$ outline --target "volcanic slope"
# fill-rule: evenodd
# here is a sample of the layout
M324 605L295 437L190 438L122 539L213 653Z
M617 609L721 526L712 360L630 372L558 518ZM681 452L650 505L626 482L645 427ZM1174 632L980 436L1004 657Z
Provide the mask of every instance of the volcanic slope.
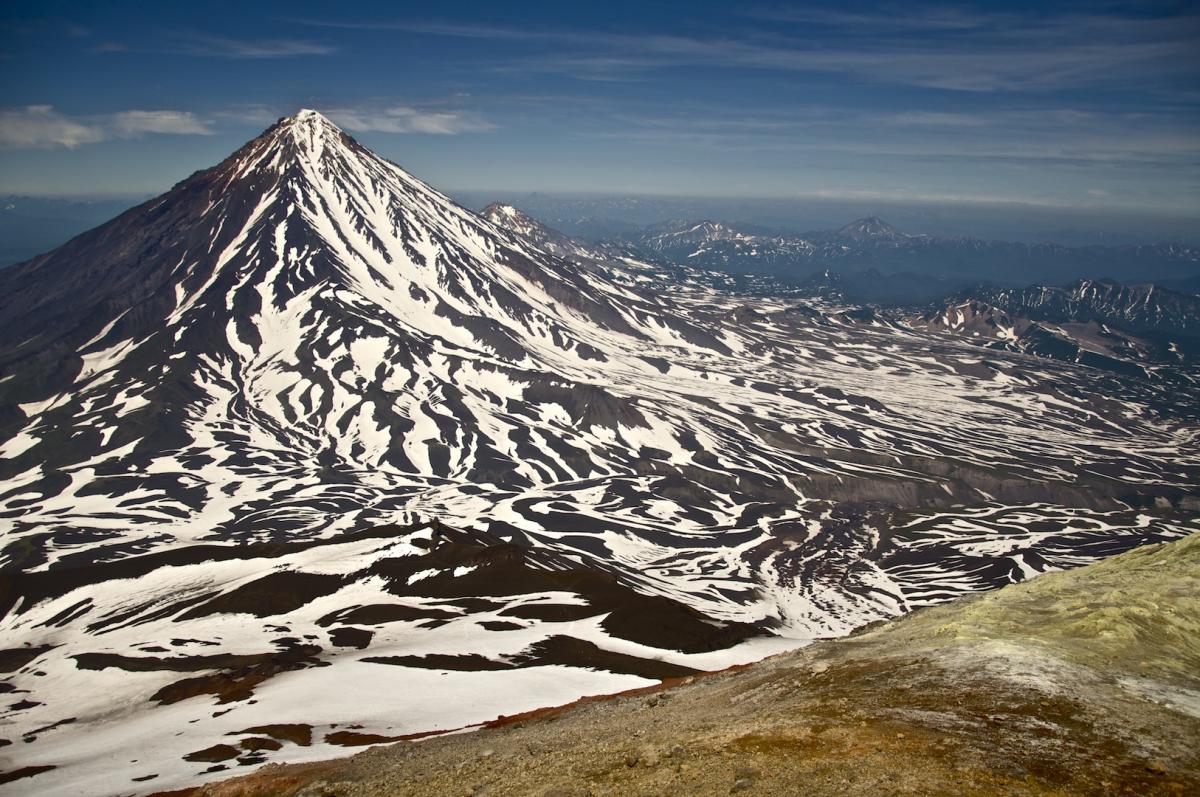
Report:
M696 285L664 285L636 263L575 265L468 211L355 142L314 111L282 120L222 163L50 253L0 273L0 507L3 524L3 662L14 699L1 717L11 768L54 767L27 782L47 793L74 791L109 770L165 784L212 776L215 739L246 726L358 724L359 741L447 728L662 678L646 660L705 670L772 650L737 623L795 638L838 635L866 622L1195 530L1200 461L1195 390L974 346L859 315L765 299L752 305ZM616 587L659 598L662 617L697 612L729 633L673 639L604 623L603 612L632 604ZM468 536L480 554L435 552L431 518ZM316 753L275 742L238 754L246 766ZM614 579L604 589L532 574L576 569ZM529 559L521 568L491 558L495 547ZM515 586L485 575L499 565L520 574ZM152 788L120 781L113 792ZM132 747L137 763L113 765Z

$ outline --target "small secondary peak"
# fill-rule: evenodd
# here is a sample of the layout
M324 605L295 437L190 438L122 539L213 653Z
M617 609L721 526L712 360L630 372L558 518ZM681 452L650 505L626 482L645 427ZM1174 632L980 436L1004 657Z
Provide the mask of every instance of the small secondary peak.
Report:
M513 218L525 216L525 214L515 207L509 204L498 202L494 202L482 209L481 214L489 218L504 217Z

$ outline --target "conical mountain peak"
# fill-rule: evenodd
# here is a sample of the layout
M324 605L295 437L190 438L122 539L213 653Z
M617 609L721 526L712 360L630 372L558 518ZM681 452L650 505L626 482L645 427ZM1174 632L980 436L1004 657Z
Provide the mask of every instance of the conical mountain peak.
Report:
M283 158L276 156L271 159L281 166L294 159L307 160L318 160L329 145L355 143L342 130L327 117L313 109L302 109L291 115L282 117L244 149L259 153L270 147L284 147L287 151Z
M279 123L280 128L294 134L307 135L318 133L331 133L335 135L340 135L344 132L327 117L318 111L311 109L302 109L292 115L282 118Z
M0 339L39 334L41 345L75 349L86 343L127 341L148 352L163 337L162 347L180 356L169 364L192 363L203 355L246 371L293 355L280 347L301 339L307 347L334 328L366 338L380 318L394 334L396 349L417 350L430 346L438 329L460 348L525 362L549 334L568 358L577 359L578 341L592 332L580 317L603 318L608 327L626 329L621 317L596 298L581 296L575 270L513 237L354 140L316 110L305 109L280 120L216 166L193 174L163 195L7 274L0 287ZM48 390L78 390L81 382L101 375L101 368L63 369L52 382L31 366L6 387L31 400L45 398ZM24 355L0 348L0 372ZM561 296L571 296L572 314L563 314ZM115 357L103 370L122 367Z

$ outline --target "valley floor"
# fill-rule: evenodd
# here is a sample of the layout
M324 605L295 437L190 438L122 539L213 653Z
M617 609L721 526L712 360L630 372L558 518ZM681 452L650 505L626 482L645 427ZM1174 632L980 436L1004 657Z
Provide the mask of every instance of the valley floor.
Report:
M1142 548L1074 571L1054 573L992 593L913 613L902 619L724 673L678 679L657 687L493 723L487 730L374 748L350 759L288 766L269 765L246 777L183 793L196 797L413 795L854 794L988 795L997 794L1200 794L1200 534L1176 542Z

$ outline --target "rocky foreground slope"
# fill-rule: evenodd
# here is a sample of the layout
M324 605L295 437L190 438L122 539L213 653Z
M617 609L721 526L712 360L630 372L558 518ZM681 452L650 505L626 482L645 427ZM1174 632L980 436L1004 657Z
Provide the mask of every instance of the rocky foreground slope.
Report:
M661 688L500 721L487 730L377 748L349 760L265 768L248 777L190 792L207 797L263 795L602 794L1196 794L1200 782L1200 534L1179 541L1140 549L1077 570L1051 574L995 592L924 610L855 635L781 655L737 671L669 682Z

